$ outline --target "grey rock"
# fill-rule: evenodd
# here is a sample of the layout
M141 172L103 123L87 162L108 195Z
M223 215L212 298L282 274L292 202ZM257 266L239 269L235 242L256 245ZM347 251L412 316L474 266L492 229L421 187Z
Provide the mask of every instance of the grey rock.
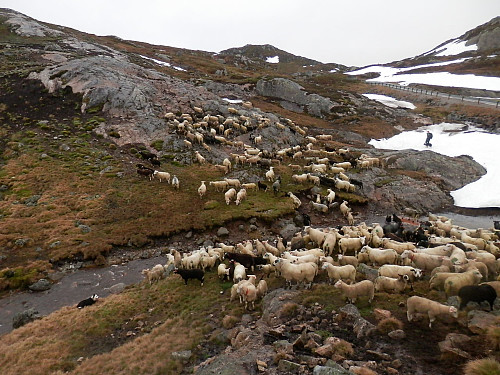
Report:
M280 231L280 236L287 240L292 238L295 233L301 230L301 229L294 224L292 223L287 223Z
M279 361L278 366L278 370L281 371L289 373L296 374L300 373L305 370L305 366L299 364L294 362L283 359Z
M214 246L214 242L208 239L209 240L204 240L202 245L206 248L212 246L212 247Z
M116 294L120 293L125 289L126 285L125 283L118 283L106 289L112 294Z
M14 243L16 247L23 247L31 240L28 238L22 238L20 239L16 239Z
M33 291L39 292L40 291L44 291L50 289L50 288L52 284L46 279L41 279L39 280L33 284L31 284L28 288Z
M468 327L471 332L478 334L482 334L486 332L487 328L493 325L497 324L497 317L494 313L489 313L479 310L470 310L467 315L468 321Z
M56 247L60 245L61 242L59 241L56 241L52 242L50 245L49 243L49 248L51 249Z
M345 369L340 365L332 361L328 361L326 366L315 366L313 370L313 375L353 375L355 374Z
M227 236L229 235L229 233L228 229L224 227L220 227L217 232L217 235L218 237Z
M12 324L14 329L18 328L24 325L33 321L41 318L38 311L34 309L29 309L18 313L13 316Z
M252 232L257 231L258 227L257 226L252 224L252 225L249 226L249 231Z
M91 232L91 227L87 225L80 224L78 227L81 231L83 233L87 233Z
M25 200L24 203L27 206L35 206L38 204L38 200L41 198L41 195L33 195Z
M188 239L192 238L193 234L192 230L191 232L190 230L185 236L186 239Z
M393 339L397 340L401 340L407 337L404 331L399 329L397 330L395 330L388 333L388 336Z
M368 336L375 331L376 327L365 319L361 317L360 317L355 320L355 321L353 325L353 331L356 335L358 339L364 337Z
M186 363L188 362L192 355L192 352L189 350L184 350L186 351L172 352L171 355L172 359L182 361L180 362Z

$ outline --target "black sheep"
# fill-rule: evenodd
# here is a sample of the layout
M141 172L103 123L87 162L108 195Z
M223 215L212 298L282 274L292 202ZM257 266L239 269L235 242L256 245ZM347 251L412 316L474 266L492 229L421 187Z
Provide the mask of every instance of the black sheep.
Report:
M173 272L179 274L183 279L186 286L189 279L197 279L201 282L201 286L203 286L204 280L204 271L199 269L192 269L188 270L175 268Z
M228 252L224 254L225 259L233 260L241 264L246 268L249 269L255 266L255 261L253 255Z
M493 305L497 295L496 291L491 285L485 284L480 285L471 285L463 286L458 292L458 296L460 300L460 304L459 309L460 310L467 305L467 303L472 301L475 302L480 303L483 301L487 301L490 305L491 310L493 310Z
M93 294L92 296L88 298L81 301L77 304L77 308L81 309L87 306L93 305L97 300L99 298L97 294Z

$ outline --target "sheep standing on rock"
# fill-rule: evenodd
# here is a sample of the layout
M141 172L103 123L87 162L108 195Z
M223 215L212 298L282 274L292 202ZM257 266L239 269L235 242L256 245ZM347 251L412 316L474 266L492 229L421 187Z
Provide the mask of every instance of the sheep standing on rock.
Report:
M491 311L493 311L494 302L497 297L497 292L491 285L485 284L480 285L470 285L464 286L458 291L458 295L460 302L459 310L463 309L470 301L480 303L483 301L487 301L489 303Z
M342 293L347 299L349 303L355 303L358 297L363 296L368 296L368 301L370 305L374 297L374 283L369 280L364 280L359 282L355 284L349 285L342 281L343 280L338 280L334 285L334 287L340 289Z
M413 320L415 313L427 314L429 319L429 328L432 328L432 324L436 319L437 316L441 314L448 314L456 318L458 317L458 311L455 307L451 306L444 305L435 301L429 300L429 299L417 296L412 296L407 299L407 318L410 323Z

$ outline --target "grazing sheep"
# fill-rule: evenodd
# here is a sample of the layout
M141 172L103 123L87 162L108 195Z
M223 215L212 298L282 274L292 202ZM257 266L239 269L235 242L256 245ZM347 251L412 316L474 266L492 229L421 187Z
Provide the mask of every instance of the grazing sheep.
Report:
M198 193L200 197L200 199L203 198L203 197L206 193L207 189L205 183L205 181L201 181L201 184L199 188L198 189Z
M235 204L238 205L246 198L247 194L247 193L246 189L243 188L239 190L236 196Z
M350 285L347 284L341 280L338 280L334 285L334 287L340 289L342 293L349 303L355 303L358 297L363 296L368 296L368 301L370 305L374 297L374 283L369 280L364 280L354 284Z
M183 279L186 286L189 279L197 279L201 282L201 286L203 286L204 280L204 271L200 269L179 269L175 268L173 272L179 274Z
M444 305L435 301L429 300L429 299L417 296L412 296L407 299L407 318L410 323L413 320L415 313L427 314L429 319L429 328L432 328L432 324L436 319L437 316L441 314L448 314L456 318L458 317L458 311L455 307L451 306Z
M458 295L460 302L459 310L466 306L468 302L474 302L481 303L482 301L486 301L489 303L491 311L493 311L493 306L494 302L497 297L497 292L491 285L485 284L480 285L467 285L460 288L458 292Z
M230 186L231 186L235 188L240 188L241 186L241 181L240 183L239 179L232 179L224 178L224 181L226 181L229 187Z
M374 281L375 291L379 292L396 293L402 293L406 289L409 279L408 275L399 275L398 279L384 276L378 276Z
M77 308L80 309L84 308L84 307L93 305L98 299L99 298L97 294L93 294L92 296L79 302L77 305Z
M328 275L329 280L330 284L332 281L343 280L349 281L351 283L355 283L356 269L353 265L335 266L326 262L322 265L321 269L326 270Z
M230 188L225 194L225 201L227 205L229 205L231 201L231 200L235 198L237 194L236 190L234 188Z
M257 184L255 183L244 183L240 185L242 186L241 187L247 190L251 190L256 191L258 190Z
M144 168L139 168L136 170L137 174L141 175L142 176L149 177L147 178L151 181L153 177L154 173L154 170L146 167L142 167Z

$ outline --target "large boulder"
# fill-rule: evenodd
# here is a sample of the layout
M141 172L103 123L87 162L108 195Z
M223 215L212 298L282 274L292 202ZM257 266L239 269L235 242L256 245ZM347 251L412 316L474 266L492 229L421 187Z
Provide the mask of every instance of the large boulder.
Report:
M20 327L35 320L39 319L43 316L40 316L38 311L32 308L18 313L14 315L13 320L13 328L15 329Z

